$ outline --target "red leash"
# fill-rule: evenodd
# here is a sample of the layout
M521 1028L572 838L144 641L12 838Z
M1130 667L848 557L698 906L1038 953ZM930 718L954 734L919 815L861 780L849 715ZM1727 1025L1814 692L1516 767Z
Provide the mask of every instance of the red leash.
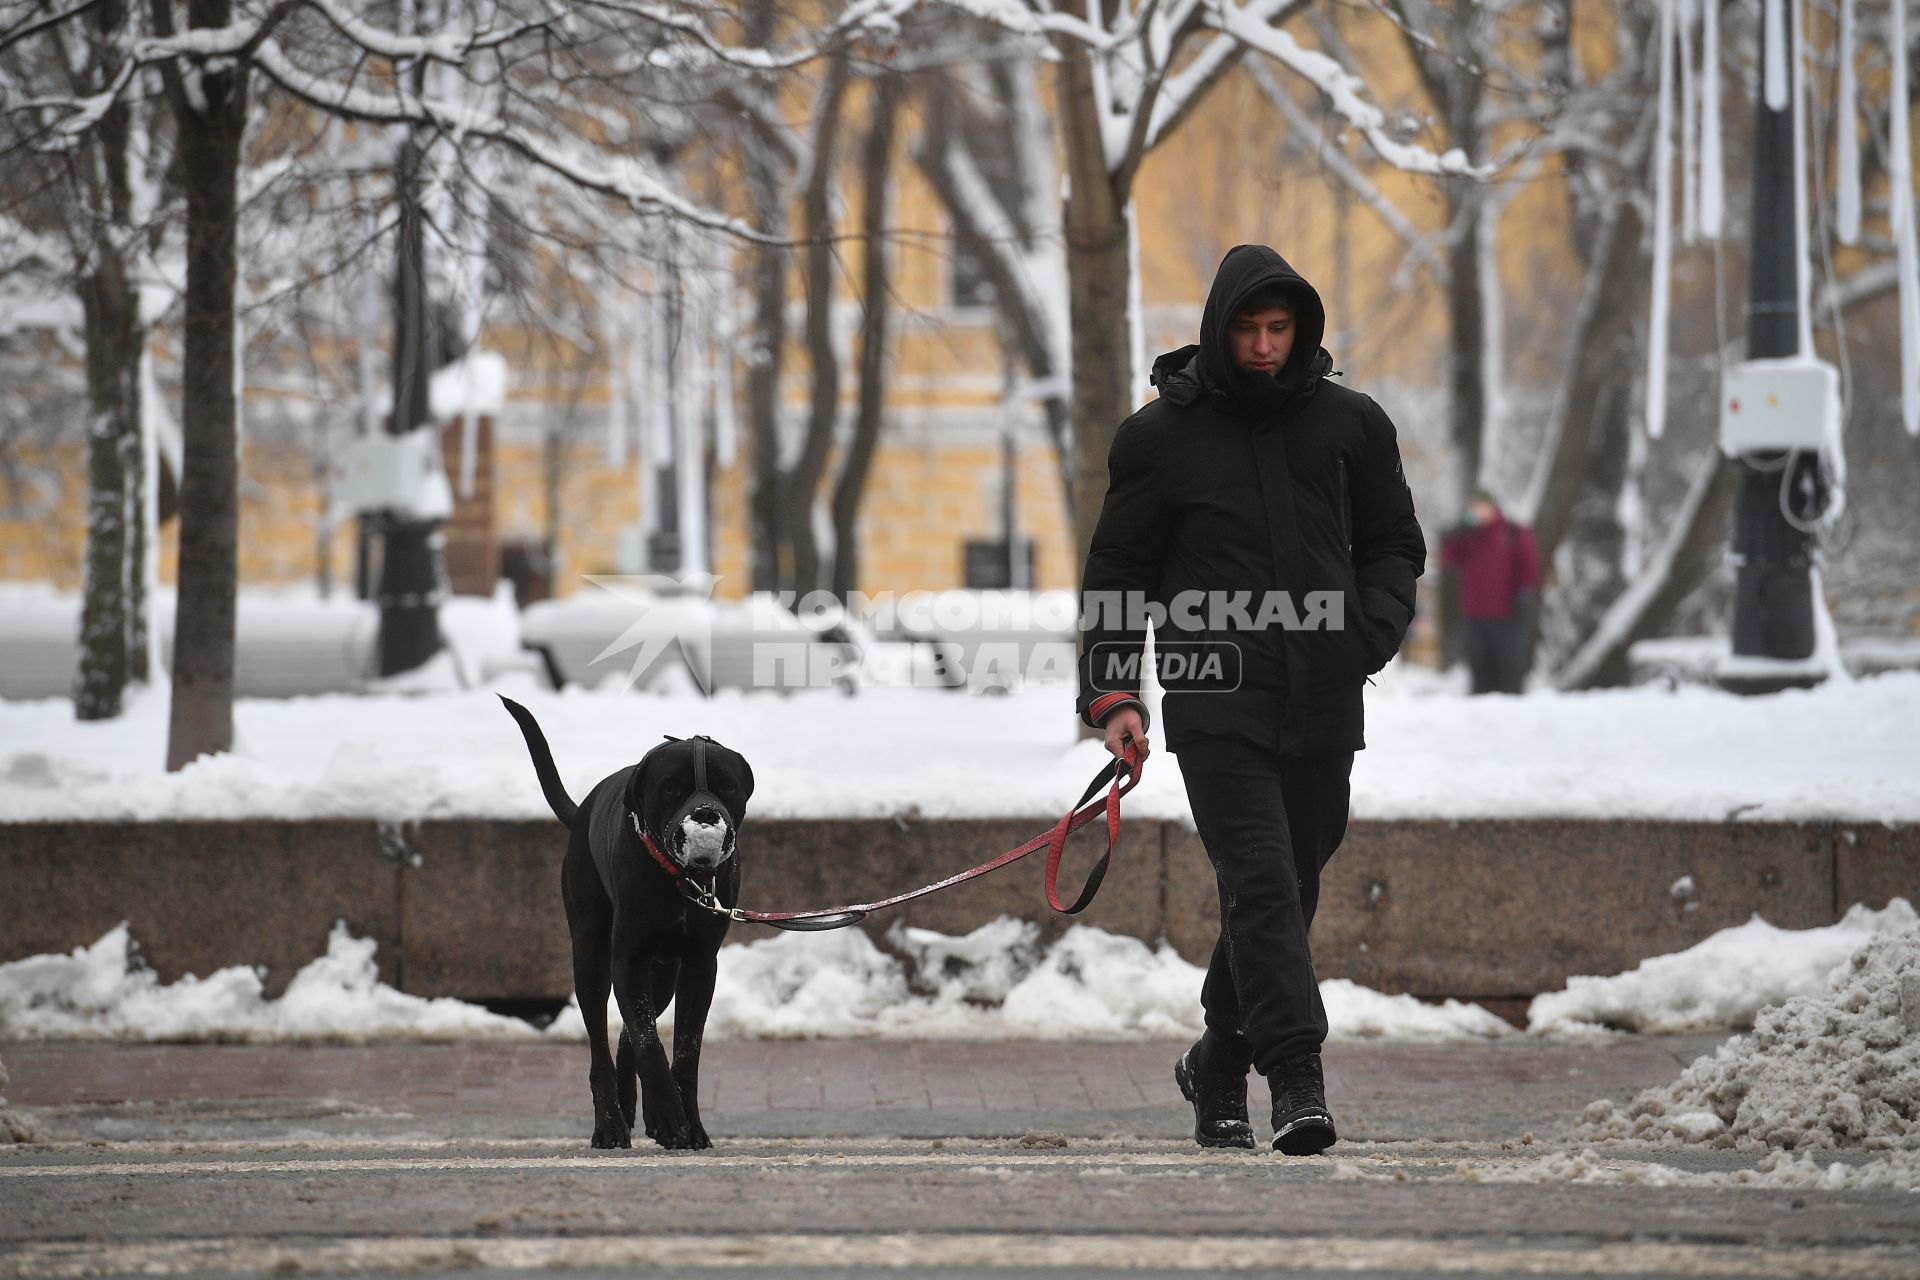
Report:
M1083 911L1093 900L1109 868L1120 828L1119 800L1139 783L1142 768L1136 748L1129 743L1123 756L1110 761L1091 782L1073 808L1049 830L991 860L937 882L873 902L804 911L760 912L722 905L709 888L693 884L642 830L641 837L648 851L695 905L738 922L762 924L797 931L824 931L853 925L870 913L928 895L977 878L1016 862L1043 847L1047 849L1044 891L1053 910L1070 915ZM1058 890L1059 870L1068 837L1103 813L1106 819L1107 849L1093 867L1078 897L1070 904L1062 903ZM1103 802L1093 800L1103 785L1108 789Z

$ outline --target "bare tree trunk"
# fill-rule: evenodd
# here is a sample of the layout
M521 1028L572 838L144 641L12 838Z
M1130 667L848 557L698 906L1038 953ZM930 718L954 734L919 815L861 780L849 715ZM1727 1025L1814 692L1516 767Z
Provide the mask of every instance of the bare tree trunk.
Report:
M785 250L761 246L752 251L751 286L754 299L753 319L755 339L747 377L747 418L751 460L751 574L754 590L777 591L790 581L790 557L783 554L786 501L779 438L780 385L784 351L787 265ZM750 149L747 163L758 223L766 229L784 224L784 205L778 173L771 172L771 157L755 157Z
M144 608L144 473L140 399L144 338L138 290L130 283L125 258L134 206L129 177L133 109L118 101L104 112L97 128L82 144L73 167L74 190L83 211L84 258L91 266L77 288L83 311L89 404L88 511L80 658L75 683L75 713L83 721L118 716L127 682L146 678ZM125 4L112 0L89 12L84 25L96 90L103 89L129 16Z
M1129 308L1130 276L1127 231L1123 214L1114 226L1100 226L1100 216L1078 210L1078 196L1068 202L1069 228L1068 254L1070 315L1073 328L1073 418L1075 563L1084 565L1107 486L1107 457L1119 425L1138 407L1130 375L1132 360Z
M1563 153L1564 180L1572 213L1572 244L1586 274L1568 345L1571 358L1558 392L1528 500L1542 564L1560 580L1557 605L1571 613L1553 631L1570 634L1586 648L1633 589L1622 574L1624 542L1617 515L1629 447L1631 379L1619 375L1636 358L1648 260L1643 244L1641 207L1622 185L1639 183L1651 142L1652 105L1642 102L1617 112L1618 159L1611 164L1578 147ZM1548 83L1562 98L1580 92L1585 85L1572 49L1574 0L1553 0L1554 20L1542 26L1542 69ZM1644 47L1651 17L1621 11L1635 29L1623 38L1630 47ZM1607 677L1626 678L1624 649ZM1535 636L1541 634L1544 610L1535 610Z
M546 503L546 516L543 532L551 580L557 587L561 580L561 558L562 510L566 464L566 433L558 424L550 424L543 437L543 481Z
M1563 691L1624 685L1631 679L1627 653L1634 642L1664 633L1679 605L1711 574L1726 537L1736 486L1736 464L1726 461L1715 446L1699 461L1688 495L1652 566L1607 612L1595 632L1559 674L1556 683Z
M1601 401L1592 408L1592 443L1586 452L1585 481L1556 548L1568 578L1581 588L1564 602L1571 636L1583 639L1592 634L1606 612L1628 586L1625 574L1625 531L1620 523L1619 502L1627 477L1633 427L1629 410L1633 383L1627 380L1601 388Z
M1599 416L1611 401L1610 391L1632 359L1634 322L1640 304L1643 275L1639 270L1640 217L1630 200L1621 198L1596 231L1587 272L1588 285L1568 343L1572 362L1559 393L1535 492L1531 516L1542 564L1549 564L1568 529L1583 486L1587 483L1587 466Z
M1072 353L1073 502L1076 568L1084 565L1107 486L1107 458L1119 424L1137 408L1133 398L1142 390L1132 386L1131 283L1127 214L1128 193L1117 189L1107 165L1091 65L1083 48L1066 53L1057 71L1060 118L1065 144L1069 191L1064 211Z
M885 234L890 195L895 129L903 85L896 74L884 74L874 83L872 113L863 153L863 209L864 299L859 360L859 400L852 437L833 494L835 551L832 575L833 592L845 603L859 585L858 516L873 455L881 432L885 387L884 373L889 332L891 283Z
M749 506L751 584L755 591L777 591L791 583L791 558L787 551L785 533L787 503L779 440L780 383L784 352L787 269L786 250L763 245L751 251L750 286L753 297L754 342L747 375L746 411L751 463ZM771 142L748 129L742 140L743 165L757 225L770 232L788 225L787 167ZM775 9L770 0L758 0L748 7L744 21L748 41L762 46L771 40Z
M162 469L157 463L150 474L148 467L147 415L155 409L146 403L146 330L143 323L137 328L137 346L132 354L136 392L133 445L126 460L123 478L127 531L124 623L125 623L128 682L145 683L151 679L150 664L147 584L149 484L158 484Z
M139 503L129 501L129 480L140 476L139 336L138 299L113 244L95 243L95 269L80 285L86 340L86 360L90 410L88 435L89 483L85 583L80 634L81 651L74 698L76 716L82 720L109 719L121 714L123 689L131 676L128 584L137 566L130 564L131 526L144 520Z
M843 51L829 58L827 80L816 109L812 164L803 198L805 250L806 336L812 387L807 428L800 456L786 480L786 527L793 558L792 589L801 594L822 587L821 557L813 526L814 504L832 444L838 415L839 387L838 355L833 341L832 278L834 267L832 205L833 171L849 69L848 56Z
M331 515L333 497L331 492L332 460L329 453L316 451L313 457L313 482L320 497L321 509L315 525L315 569L316 589L321 599L331 599L335 588L335 575L332 554L336 526Z
M1468 189L1468 180L1454 179L1449 182L1449 214L1453 231L1447 253L1449 276L1447 284L1449 416L1449 435L1453 480L1450 494L1455 514L1465 511L1471 496L1480 483L1488 406L1485 353L1486 333L1481 292L1481 238L1476 221L1484 215L1481 193ZM1479 150L1455 138L1455 145L1464 145L1472 156Z
M199 68L196 91L190 96L175 71L169 93L178 119L178 149L187 206L187 272L184 312L183 462L180 492L179 576L167 768L176 771L203 754L226 752L233 743L233 690L237 571L237 494L235 352L237 173L246 117L246 68ZM194 28L225 27L232 17L229 0L194 0L188 8Z

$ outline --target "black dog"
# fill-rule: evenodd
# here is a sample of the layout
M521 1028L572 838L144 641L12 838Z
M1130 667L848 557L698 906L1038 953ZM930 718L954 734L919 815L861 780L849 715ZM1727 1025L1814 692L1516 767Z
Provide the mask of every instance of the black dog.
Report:
M570 934L576 993L589 1038L594 1148L628 1148L635 1116L636 1088L646 1134L665 1148L710 1148L698 1111L698 1068L703 1032L714 991L717 955L731 920L689 902L680 887L684 878L732 908L741 886L735 839L755 782L745 757L707 738L668 739L639 761L601 780L577 808L565 792L543 732L523 705L501 698L523 731L546 800L570 833L562 870L562 893ZM616 1063L609 1051L606 1012L610 984L624 1021ZM677 998L672 1064L658 1035L656 1018Z

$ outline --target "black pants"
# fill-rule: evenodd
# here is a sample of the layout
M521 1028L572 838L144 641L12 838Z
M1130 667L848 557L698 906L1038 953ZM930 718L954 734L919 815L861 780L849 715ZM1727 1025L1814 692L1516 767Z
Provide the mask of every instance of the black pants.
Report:
M1195 823L1218 881L1222 926L1201 993L1207 1029L1202 1056L1209 1070L1244 1072L1250 1063L1264 1074L1281 1060L1319 1049L1327 1034L1327 1022L1308 943L1308 930L1318 904L1320 873L1341 842L1347 826L1352 751L1287 758L1232 739L1188 743L1178 753Z
M1525 618L1517 613L1506 619L1463 619L1463 651L1471 673L1471 690L1473 694L1496 693L1522 693L1525 673L1527 637Z

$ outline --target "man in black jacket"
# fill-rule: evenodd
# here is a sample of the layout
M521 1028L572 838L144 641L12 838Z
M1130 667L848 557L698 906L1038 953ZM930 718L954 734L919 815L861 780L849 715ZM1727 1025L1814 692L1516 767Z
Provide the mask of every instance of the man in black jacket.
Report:
M1245 1095L1249 1067L1268 1077L1276 1151L1315 1154L1336 1141L1319 1058L1328 1027L1308 944L1321 870L1345 834L1352 760L1362 741L1362 684L1397 652L1411 620L1426 552L1389 417L1371 398L1329 381L1324 308L1317 292L1270 247L1241 245L1221 262L1203 313L1199 344L1160 356L1152 371L1160 395L1121 425L1110 451L1110 483L1083 573L1079 712L1117 755L1128 740L1146 752L1147 711L1139 696L1144 629L1152 624L1169 748L1179 754L1194 819L1217 878L1223 924L1202 991L1206 1032L1176 1065L1176 1079L1195 1108L1197 1141L1204 1146L1253 1147Z

